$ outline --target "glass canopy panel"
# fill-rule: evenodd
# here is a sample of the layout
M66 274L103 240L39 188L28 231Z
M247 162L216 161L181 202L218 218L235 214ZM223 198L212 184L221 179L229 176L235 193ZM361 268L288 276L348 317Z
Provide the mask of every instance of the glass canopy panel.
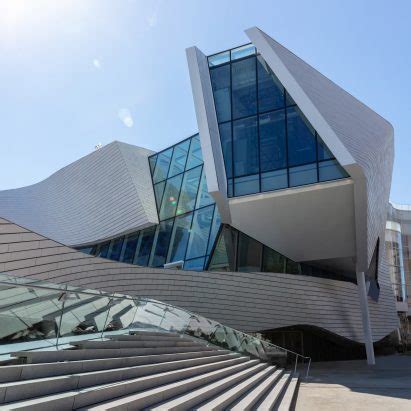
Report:
M235 119L256 114L257 110L257 98L256 75L256 57L247 58L247 59L232 63L232 117Z
M231 120L231 90L230 65L227 65L212 69L210 72L210 76L213 90L214 90L214 99L216 111L218 122L222 122L226 121Z
M172 155L173 151L173 147L158 154L156 165L153 177L153 182L156 183L163 180L167 178L169 168Z
M173 155L172 158L168 175L168 178L172 177L183 172L184 172L189 148L190 144L190 140L186 140L179 144L174 147Z
M176 213L178 215L191 211L194 209L196 201L199 184L202 170L202 166L199 166L186 172L183 179L179 201Z

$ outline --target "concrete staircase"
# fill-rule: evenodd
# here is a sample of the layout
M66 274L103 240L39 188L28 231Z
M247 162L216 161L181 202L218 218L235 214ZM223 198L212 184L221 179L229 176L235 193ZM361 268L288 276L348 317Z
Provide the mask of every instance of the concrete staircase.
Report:
M20 364L0 366L0 410L69 410L76 409L99 410L207 410L287 410L291 409L298 385L298 376L277 367L230 351L207 346L200 341L172 333L144 331L128 335L112 336L105 340L88 340L71 343L74 349L58 351L36 351L14 353Z

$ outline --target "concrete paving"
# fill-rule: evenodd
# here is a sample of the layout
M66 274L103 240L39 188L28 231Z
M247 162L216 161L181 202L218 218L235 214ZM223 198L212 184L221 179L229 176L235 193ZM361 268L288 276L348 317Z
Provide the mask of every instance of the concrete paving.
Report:
M309 378L301 381L296 404L296 411L320 411L324 410L347 411L365 410L382 411L411 411L411 355L395 355L393 356L377 357L375 366L368 366L365 361L349 361L318 363L313 364Z

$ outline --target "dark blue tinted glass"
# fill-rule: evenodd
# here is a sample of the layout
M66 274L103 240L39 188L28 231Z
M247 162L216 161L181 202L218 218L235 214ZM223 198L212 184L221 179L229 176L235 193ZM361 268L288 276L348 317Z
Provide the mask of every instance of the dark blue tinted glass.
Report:
M233 197L233 179L228 179L227 182L227 196L229 197Z
M170 163L173 151L173 147L158 154L156 165L154 173L153 178L154 183L161 181L167 178Z
M235 185L234 186L234 196L240 196L250 194L254 194L260 192L259 179L259 174L255 174L253 175L246 176L235 178L234 181Z
M264 246L263 255L263 262L262 271L267 272L281 273L285 273L286 265L286 257L274 250L268 247Z
M198 258L186 261L184 265L184 269L187 270L198 271L202 271L204 268L205 259L203 256L202 258Z
M296 104L295 102L288 92L286 90L286 104L287 106L291 106Z
M215 208L214 216L210 234L209 242L207 250L207 254L210 254L212 249L214 245L215 240L221 224L221 218L218 212L218 208Z
M257 59L258 77L258 92L259 112L263 112L271 110L278 109L284 107L284 89L281 84L277 78L260 55Z
M261 271L262 257L262 249L263 247L261 243L244 234L240 232L239 235L239 240L237 258L237 263L238 271L245 272L257 272Z
M260 162L261 172L285 168L287 165L287 154L285 124L285 114L284 110L277 111L261 115L259 119L260 143L260 155L261 157Z
M321 138L317 136L318 150L318 161L324 160L333 159L334 157L330 150L329 150L325 144L321 139Z
M166 260L167 253L173 225L173 219L165 221L162 221L157 228L157 230L154 242L154 246L151 255L150 263L149 265L153 267L158 267L164 265Z
M227 178L232 178L232 143L231 126L231 122L220 124L219 129L220 137L223 154L226 172Z
M137 250L134 263L143 266L147 266L149 261L150 254L153 243L156 227L151 227L141 231L138 246L138 250Z
M319 181L323 181L336 180L342 178L348 177L348 175L344 169L340 166L336 160L329 160L327 161L319 162Z
M278 170L266 172L261 174L261 191L265 192L266 191L272 191L288 187L287 169L281 169L283 170Z
M138 241L139 235L139 233L127 236L122 261L126 263L133 263L135 253Z
M311 164L294 167L289 169L289 179L291 187L304 185L314 183L318 181L317 174L317 163L313 163Z
M287 109L287 123L288 145L288 154L289 166L293 166L310 163L316 161L316 142L315 133L302 116L300 112L297 108L293 107Z
M117 261L120 259L120 256L122 248L124 237L122 237L112 240L111 244L110 253L108 256L109 259Z
M202 170L202 165L188 171L184 174L179 201L176 213L178 215L185 213L194 209Z
M257 110L257 98L256 75L256 57L252 57L236 62L232 62L232 115L234 119L251 115L256 114Z
M259 170L258 136L257 119L256 117L251 117L233 122L233 137L234 159L234 176L240 176L257 173Z
M226 65L210 70L210 74L214 97L214 99L217 115L218 122L227 121L231 119L231 100L230 77L230 65Z
M107 255L109 250L110 242L108 242L101 244L100 247L97 252L96 256L98 257L107 258Z

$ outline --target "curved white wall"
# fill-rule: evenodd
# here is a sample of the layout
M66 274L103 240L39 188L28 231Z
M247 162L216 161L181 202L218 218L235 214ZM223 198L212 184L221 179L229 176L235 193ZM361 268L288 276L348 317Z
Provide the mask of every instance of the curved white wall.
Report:
M147 157L154 152L142 148L115 141L70 164L39 183L22 188L0 191L0 212L2 216L30 229L67 245L79 245L89 243L116 236L124 232L139 229L149 225L156 224L158 220Z
M58 283L62 283L153 298L185 308L243 331L259 331L294 325L313 325L352 340L362 342L363 338L361 316L356 285L351 283L305 276L269 273L213 272L196 272L139 267L90 256L57 243L0 218L0 272L7 272L16 276L36 278ZM379 302L368 300L374 341L379 341L398 326L394 300L389 282L382 281Z

